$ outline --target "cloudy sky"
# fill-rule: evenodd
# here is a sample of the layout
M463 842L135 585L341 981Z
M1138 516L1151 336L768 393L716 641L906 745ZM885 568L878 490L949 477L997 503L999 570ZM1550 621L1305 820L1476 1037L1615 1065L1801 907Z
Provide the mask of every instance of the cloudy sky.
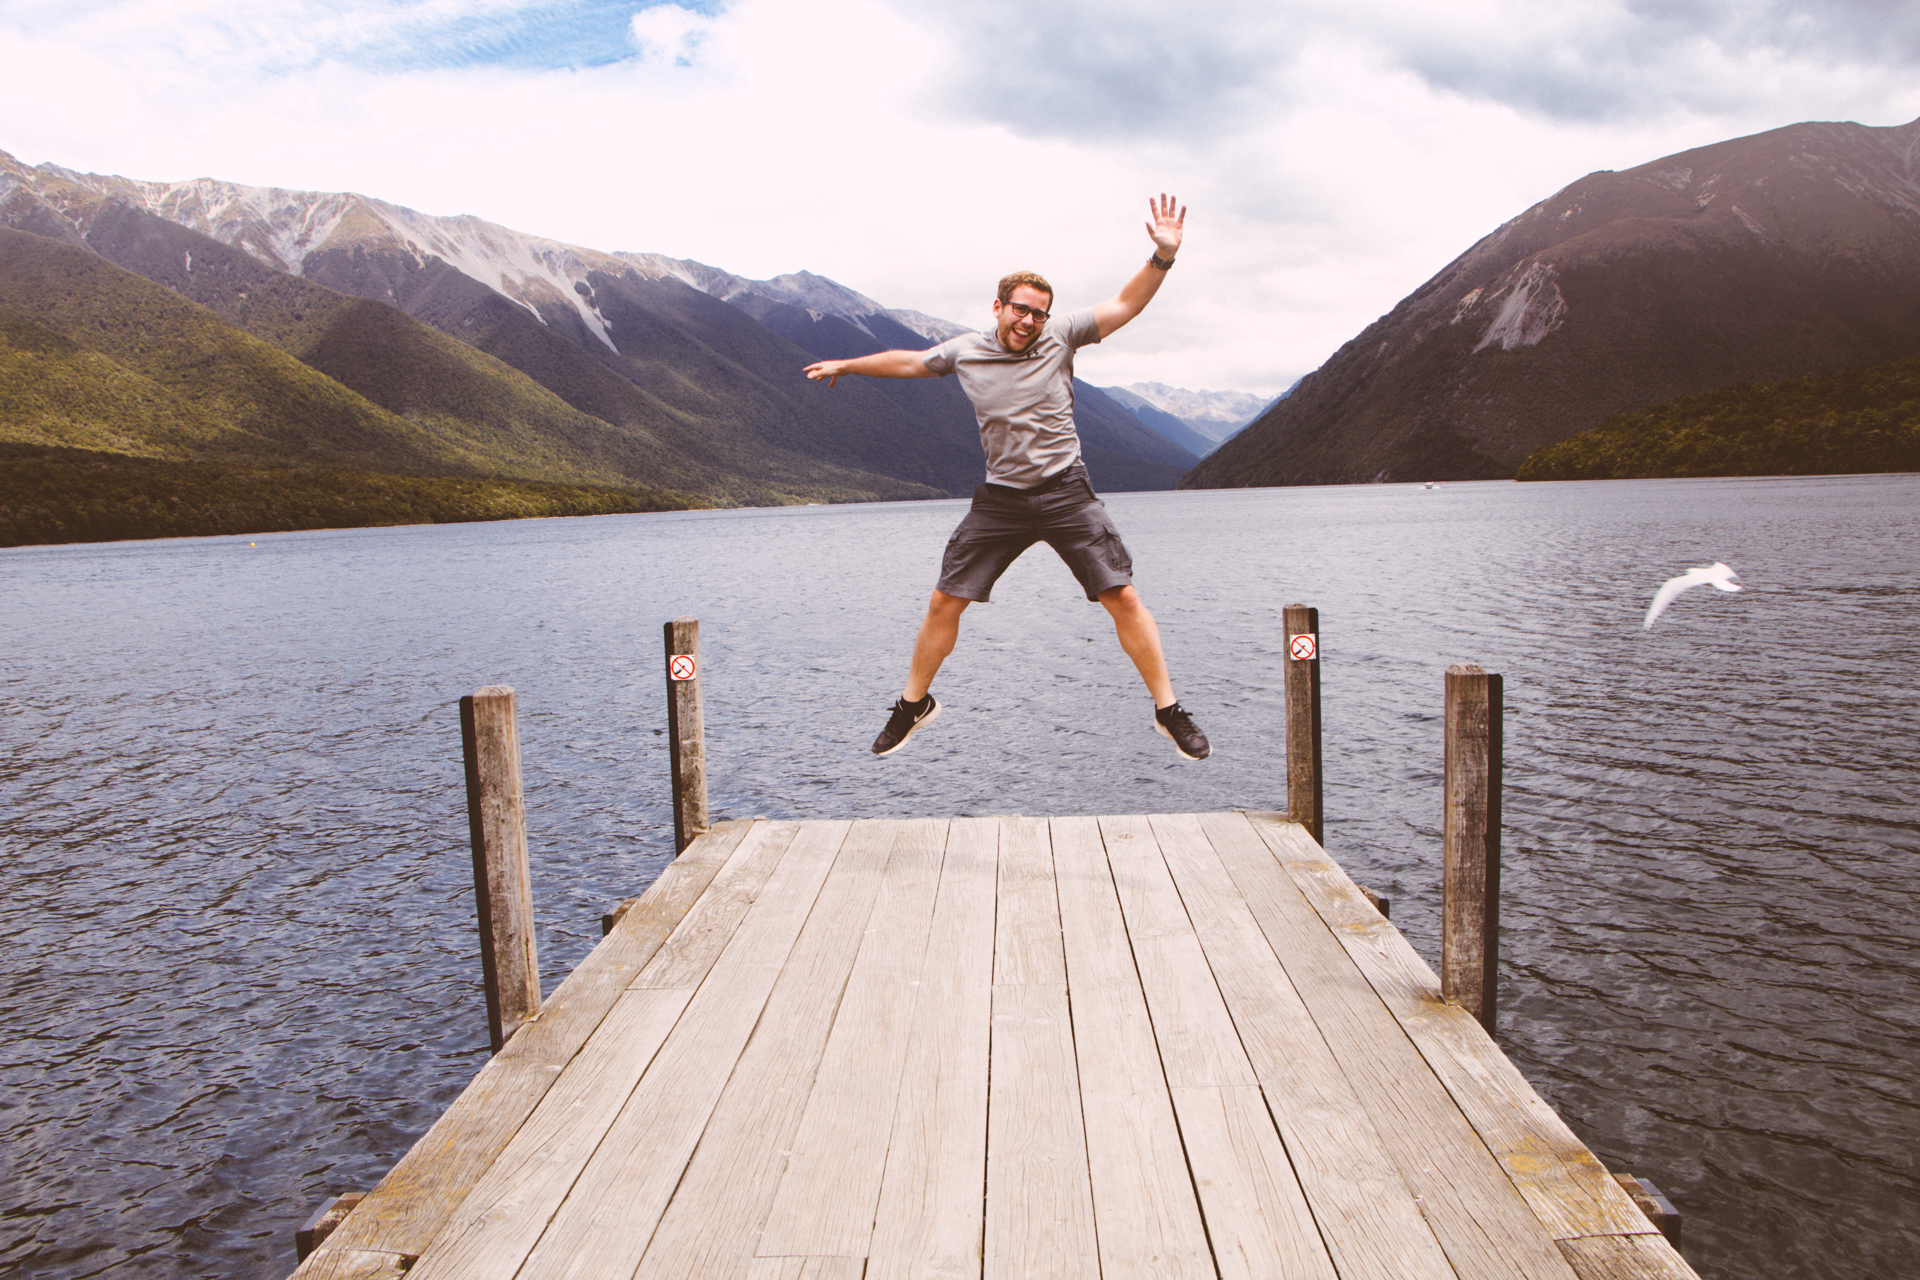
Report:
M1135 0L704 0L648 4L600 0L0 0L0 148L25 161L162 181L204 176L301 189L361 191L435 214L467 213L581 245L688 256L749 277L812 269L892 305L980 324L996 277L1019 267L1047 273L1066 307L1108 297L1144 258L1146 197L1171 190L1191 207L1188 245L1159 302L1122 337L1082 356L1081 373L1099 384L1145 381L1272 394L1282 390L1497 224L1584 174L1811 118L1895 126L1920 116L1920 4L1896 0L1227 0L1181 5Z

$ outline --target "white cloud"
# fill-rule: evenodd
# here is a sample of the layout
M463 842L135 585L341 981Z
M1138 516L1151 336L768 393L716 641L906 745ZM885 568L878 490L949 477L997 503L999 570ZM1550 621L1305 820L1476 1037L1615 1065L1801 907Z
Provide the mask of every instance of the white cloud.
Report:
M642 10L630 19L629 30L635 47L644 61L690 66L698 54L700 45L712 34L713 20L696 11L669 3Z
M26 160L162 180L207 175L266 185L366 192L433 213L467 213L594 248L663 251L757 277L810 268L888 303L978 323L996 277L1019 265L1047 272L1069 306L1105 297L1145 258L1145 197L1169 189L1190 204L1189 245L1155 306L1128 331L1082 358L1089 378L1278 392L1497 223L1592 169L1627 167L1675 150L1814 117L1894 125L1920 114L1914 21L1902 7L1843 0L1824 8L1711 0L1563 0L1553 6L1497 0L1226 0L1177 12L1139 0L936 5L927 0L739 0L725 6L610 6L595 0L274 0L237 9L223 0L16 0L0 13L0 147Z

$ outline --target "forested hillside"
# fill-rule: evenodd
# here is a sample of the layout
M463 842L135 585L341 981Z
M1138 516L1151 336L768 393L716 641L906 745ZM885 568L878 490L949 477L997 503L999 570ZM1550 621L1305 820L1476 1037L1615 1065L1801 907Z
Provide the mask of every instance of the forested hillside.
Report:
M0 443L0 546L167 537L255 534L278 531L680 510L701 504L682 494L479 478L406 476L327 469L142 458L107 452Z
M1761 385L1742 384L1614 416L1594 429L1531 454L1517 471L1519 480L1554 480L1736 475L1782 475L1920 471L1920 356L1829 377L1806 377Z

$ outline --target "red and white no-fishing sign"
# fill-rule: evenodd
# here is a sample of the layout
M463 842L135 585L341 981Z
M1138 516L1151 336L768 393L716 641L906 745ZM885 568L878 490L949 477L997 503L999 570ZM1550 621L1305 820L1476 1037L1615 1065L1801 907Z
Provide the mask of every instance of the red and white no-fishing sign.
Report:
M1289 652L1292 659L1300 661L1309 661L1317 659L1317 643L1315 634L1305 633L1291 636L1289 643Z
M695 679L697 674L697 661L694 655L681 654L672 656L669 663L669 674L671 679L678 681L689 681Z

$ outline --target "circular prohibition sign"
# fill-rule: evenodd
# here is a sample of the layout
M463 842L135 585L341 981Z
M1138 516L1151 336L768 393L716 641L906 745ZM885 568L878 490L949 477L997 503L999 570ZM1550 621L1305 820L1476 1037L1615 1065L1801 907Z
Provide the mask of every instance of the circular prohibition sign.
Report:
M1292 658L1299 661L1308 661L1317 659L1317 644L1315 635L1308 633L1295 635L1290 638L1289 651Z
M678 681L689 681L695 679L697 672L697 659L692 655L683 654L672 656L669 663L669 674L672 679Z

